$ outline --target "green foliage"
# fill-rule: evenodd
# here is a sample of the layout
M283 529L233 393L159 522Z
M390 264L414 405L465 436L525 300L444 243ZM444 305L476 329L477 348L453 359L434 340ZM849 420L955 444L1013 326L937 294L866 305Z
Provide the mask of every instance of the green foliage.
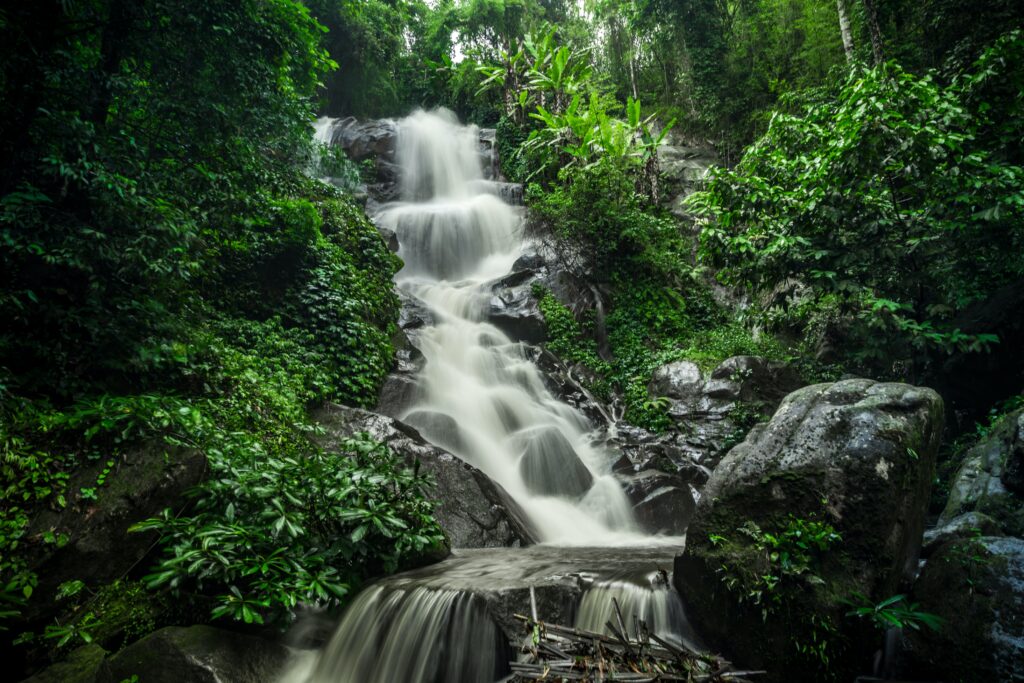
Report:
M759 607L764 621L773 618L786 624L791 642L805 666L811 666L825 677L830 664L841 646L839 629L829 615L815 612L807 593L814 592L819 597L828 593L829 587L821 575L827 556L839 551L842 538L832 525L825 521L790 516L773 530L765 530L750 520L735 529L736 535L713 534L709 538L714 556L720 564L718 572L721 581L740 603Z
M382 571L391 572L444 542L443 532L431 516L432 506L426 500L428 482L424 477L405 468L386 447L363 436L343 442L337 454L318 450L270 458L246 439L231 435L209 452L210 479L197 491L196 512L189 517L176 517L170 512L134 526L134 531L159 530L167 545L166 554L148 580L150 587L169 586L177 590L199 591L214 598L213 618L226 617L247 623L287 622L293 609L300 603L336 604L366 576Z
M890 628L894 628L920 630L921 624L935 631L940 629L943 620L936 615L920 610L918 603L908 602L906 595L894 595L876 604L872 603L869 598L860 593L854 592L852 597L843 601L853 607L846 615L861 618L868 618L877 629L884 631Z
M785 525L776 532L766 532L750 520L735 530L746 537L759 559L755 567L722 567L722 580L729 589L737 593L740 599L761 606L765 615L777 608L789 597L784 592L784 582L791 588L795 580L798 585L823 583L821 579L814 571L822 555L843 539L828 522L798 518L790 515Z
M1021 259L1024 168L1008 159L1001 149L1004 129L984 112L997 103L977 101L981 78L998 93L997 83L1015 82L1024 52L1021 34L1013 33L977 64L978 73L943 87L934 76L914 77L892 64L873 69L857 69L837 88L813 92L791 101L790 112L777 113L767 134L751 147L736 170L717 170L707 190L691 199L691 206L712 219L702 231L703 256L721 266L726 280L762 293L790 277L807 283L811 302L837 307L860 361L865 364L924 353L983 350L997 339L988 334L966 334L948 323L958 310L1024 273Z
M645 258L651 262L678 241L677 231L672 222L657 214L643 210L641 197L636 192L634 179L626 165L609 156L602 156L588 167L566 167L557 174L561 183L548 192L535 183L527 189L527 199L536 219L543 222L554 236L560 261L578 275L585 275L599 281L604 280L612 274L614 266L633 258ZM678 271L678 265L668 261L662 265Z
M73 516L106 505L132 485L121 476L122 457L141 446L197 449L224 471L258 472L289 459L321 463L309 442L308 406L327 400L369 405L390 365L397 304L391 277L400 265L353 199L309 177L315 159L323 172L357 181L352 163L311 144L312 97L333 64L319 44L324 33L301 1L207 2L182 7L166 0L94 0L70 3L29 3L3 12L0 121L0 242L5 264L0 275L0 313L6 321L0 344L0 628L17 619L27 600L70 602L89 593L92 605L50 626L47 637L66 646L92 638L114 623L96 604L103 588L68 584L60 595L39 595L28 557L48 554L70 541L59 529L26 540L28 520L45 507ZM349 582L405 558L403 547L376 561L327 554ZM405 481L384 457L367 456L362 471L395 482ZM277 536L278 556L290 553L291 535ZM72 487L68 481L85 467L96 473ZM426 504L411 492L407 509ZM374 499L356 501L374 510Z

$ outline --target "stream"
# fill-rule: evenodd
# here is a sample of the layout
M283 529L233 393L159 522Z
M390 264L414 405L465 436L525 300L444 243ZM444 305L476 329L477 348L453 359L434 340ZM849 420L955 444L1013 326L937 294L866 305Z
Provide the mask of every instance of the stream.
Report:
M612 465L618 456L597 439L596 429L582 413L553 396L525 347L486 321L491 284L509 273L530 242L524 234L523 208L504 202L498 182L487 179L476 126L461 125L449 111L417 112L398 122L396 161L400 171L398 200L380 206L372 217L378 226L396 233L404 266L396 277L396 287L432 311L433 321L416 340L426 362L417 378L419 399L400 417L432 442L474 466L507 491L523 509L539 543L527 548L455 549L451 557L435 565L379 580L353 598L324 648L297 656L283 683L431 683L484 683L503 679L523 633L515 614L536 614L539 618L603 632L615 597L628 619L635 615L664 639L699 646L667 575L684 539L649 535L640 531ZM329 141L332 121L320 120L317 135Z

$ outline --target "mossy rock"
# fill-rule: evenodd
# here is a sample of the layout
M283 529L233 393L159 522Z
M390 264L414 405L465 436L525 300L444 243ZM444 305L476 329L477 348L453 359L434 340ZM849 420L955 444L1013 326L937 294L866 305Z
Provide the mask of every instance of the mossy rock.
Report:
M290 656L287 648L275 642L208 626L192 626L187 628L169 627L159 630L104 661L95 683L118 683L137 675L140 683L271 683L277 680Z
M945 621L938 631L925 630L910 633L910 675L917 679L932 678L954 683L967 683L975 681L1024 681L1024 540L1004 537L981 537L974 539L958 539L942 545L929 559L914 587L914 598L923 610L937 615Z
M66 660L54 664L27 679L22 683L94 683L101 666L107 654L106 650L95 644L88 644L77 649L70 653Z
M942 399L930 389L860 380L843 381L806 387L787 396L767 425L759 425L723 459L708 481L689 531L685 553L676 559L675 583L700 631L712 647L727 652L740 666L769 669L768 680L827 680L829 674L843 679L868 668L878 638L865 625L845 618L849 607L840 601L858 592L878 602L899 592L914 577L943 419ZM824 551L812 551L805 571L784 574L775 587L758 585L771 551L752 539L750 522L764 534L780 535L785 529L805 529L808 524L831 525L843 539Z

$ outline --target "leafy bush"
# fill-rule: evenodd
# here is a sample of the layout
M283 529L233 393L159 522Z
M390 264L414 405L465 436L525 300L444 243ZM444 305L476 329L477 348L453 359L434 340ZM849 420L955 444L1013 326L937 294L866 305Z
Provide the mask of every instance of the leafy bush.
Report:
M890 628L909 628L918 631L922 624L933 630L938 630L943 622L938 616L920 610L918 603L908 602L906 595L895 595L875 604L867 597L859 593L854 593L851 598L843 600L853 608L846 615L861 618L868 618L877 629L884 631Z
M227 433L208 453L210 476L197 492L196 512L181 518L170 513L135 525L135 531L157 530L166 544L165 555L148 579L149 586L198 591L215 598L214 617L228 617L248 623L286 622L299 602L336 604L368 575L393 571L444 542L444 534L431 516L432 506L426 499L429 483L419 472L406 469L387 447L362 436L345 441L339 454L317 450L278 457L268 454L245 437Z
M706 191L691 198L691 206L711 219L701 235L703 256L723 268L724 279L763 294L788 278L805 282L810 300L836 306L848 325L848 343L865 363L911 357L915 354L983 350L996 340L992 335L963 333L949 322L958 311L1024 273L1024 204L1019 189L1024 183L1024 167L1018 151L1020 124L991 118L993 107L1005 113L1016 107L1024 54L1024 35L1016 31L1000 41L976 63L974 73L943 86L936 74L911 75L892 63L874 69L854 68L842 84L789 99L787 110L776 114L765 136L750 147L735 170L717 169Z
M607 281L614 272L626 267L631 258L648 267L665 267L669 274L679 270L682 264L676 257L683 251L672 249L678 241L677 228L671 221L655 213L644 210L641 196L637 194L635 177L623 161L606 156L587 166L563 168L558 174L559 184L547 192L539 184L531 184L527 190L527 201L535 217L553 237L553 245L558 252L560 261L578 275L587 277L592 281ZM659 263L658 258L667 252L673 256Z

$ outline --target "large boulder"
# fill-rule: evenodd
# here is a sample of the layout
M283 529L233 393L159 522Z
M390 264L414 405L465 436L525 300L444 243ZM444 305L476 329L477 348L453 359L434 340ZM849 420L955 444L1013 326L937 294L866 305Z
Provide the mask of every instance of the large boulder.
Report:
M108 583L124 575L150 551L157 539L156 533L128 533L129 527L138 522L156 516L168 508L180 510L187 504L186 492L203 480L206 472L206 458L200 451L176 447L156 441L125 451L106 475L106 484L98 490L95 498L84 498L80 492L84 489L93 488L106 465L103 461L74 473L67 487L69 494L68 506L60 510L43 509L31 520L27 533L31 569L39 576L36 595L55 596L59 584L73 580L80 580L93 587ZM31 600L25 614L29 623L51 618L59 606L47 600ZM50 534L67 542L45 543L42 539Z
M423 358L419 351L415 347L396 350L394 369L384 378L375 408L376 412L395 418L407 412L421 397L417 376L422 368Z
M513 273L496 283L493 289L494 293L488 304L488 320L512 339L530 344L539 344L547 339L547 328L545 319L532 292L531 286L528 282L532 277L531 271L521 271Z
M553 427L544 426L524 429L516 434L515 441L522 452L518 467L523 480L529 490L537 495L577 498L581 497L593 486L593 476L562 432Z
M939 548L928 561L914 587L914 598L920 605L919 609L939 616L944 622L938 632L926 629L909 633L911 674L916 679L925 678L956 683L979 681L1024 681L1024 539L984 536L979 538L952 541Z
M55 663L23 681L22 683L95 683L98 674L108 653L95 642L78 648L70 653L64 661Z
M685 533L695 510L694 496L687 482L677 476L656 470L645 470L631 476L626 477L624 483L624 492L632 505L634 516L641 529L649 533L675 535L681 535Z
M54 664L22 683L121 683L132 680L151 683L274 683L286 667L290 654L288 648L274 641L203 625L187 627L166 627L154 632L113 655L93 643L73 651L66 660Z
M987 515L976 511L971 511L958 516L940 526L925 530L921 554L923 558L929 557L938 549L950 542L956 540L974 538L981 536L1003 536L1000 524Z
M391 160L394 156L398 130L397 126L393 120L377 120L359 121L353 118L347 118L338 121L331 130L331 145L340 146L351 159L358 161L376 157Z
M1003 417L988 434L967 451L951 485L949 498L939 520L939 526L945 525L958 516L971 511L983 512L997 521L1006 532L1015 535L1024 535L1024 501L1021 496L1024 461L1024 408Z
M701 186L709 168L718 163L717 155L708 147L691 144L677 137L658 147L658 159L662 194L665 202L673 213L682 218L693 218L683 202Z
M418 460L422 472L429 473L437 484L432 493L438 502L435 517L445 531L454 548L470 548L526 545L533 542L534 536L527 523L527 515L507 492L483 473L450 453L428 443L416 429L390 417L358 409L335 405L328 405L314 413L313 417L325 430L318 440L325 449L336 448L339 442L355 433L364 432L385 443L411 465Z
M207 626L165 627L129 646L102 663L95 683L121 683L136 674L143 683L274 683L286 665L289 655L288 648L272 641Z
M776 680L815 680L811 663L794 649L793 643L818 642L840 626L848 608L839 601L857 592L879 601L899 592L915 573L943 417L943 401L932 389L854 379L805 387L786 397L768 424L758 426L722 460L707 483L688 532L687 548L676 560L675 581L701 631L713 646L732 652L739 663L773 671ZM851 637L846 655L832 651L836 672L868 655L863 650L872 640ZM782 578L774 586L760 580L766 573ZM793 670L806 671L808 678L792 678ZM842 540L830 536L826 525L830 525Z
M676 361L656 368L648 385L648 393L654 398L662 397L669 400L669 414L681 436L673 441L676 451L685 458L709 468L713 467L729 448L740 440L754 423L774 410L781 398L801 385L799 374L788 364L755 356L735 356L725 360L707 374L691 361Z

